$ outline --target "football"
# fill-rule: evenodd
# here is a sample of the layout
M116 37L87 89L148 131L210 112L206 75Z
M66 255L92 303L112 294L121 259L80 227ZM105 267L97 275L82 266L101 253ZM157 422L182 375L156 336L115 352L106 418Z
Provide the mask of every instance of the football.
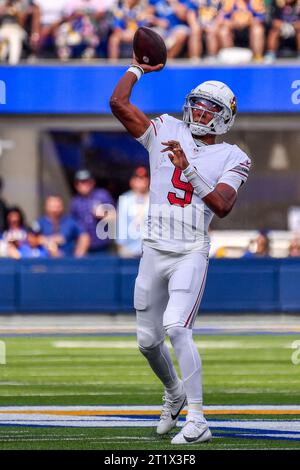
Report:
M133 47L134 53L138 62L141 63L153 66L160 64L165 65L167 60L167 51L165 43L161 36L157 33L151 29L147 27L139 27L135 33L133 41Z

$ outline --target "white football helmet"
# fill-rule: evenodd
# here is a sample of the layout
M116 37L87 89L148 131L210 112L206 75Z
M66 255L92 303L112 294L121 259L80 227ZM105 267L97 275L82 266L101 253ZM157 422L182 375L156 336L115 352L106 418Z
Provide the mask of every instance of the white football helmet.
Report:
M230 88L225 84L219 81L206 81L199 85L187 95L183 109L183 121L188 124L192 134L199 136L210 134L218 135L225 134L233 125L237 111L236 98ZM203 110L203 114L199 119L200 122L204 113L207 112L211 113L212 119L206 124L195 121L194 122L192 109ZM206 104L210 105L209 109L205 106ZM201 102L205 105L201 108Z

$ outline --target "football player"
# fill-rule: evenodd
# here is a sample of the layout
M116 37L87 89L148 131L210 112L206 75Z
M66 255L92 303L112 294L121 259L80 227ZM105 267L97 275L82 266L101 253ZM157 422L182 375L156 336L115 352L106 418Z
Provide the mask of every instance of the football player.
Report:
M172 440L172 444L191 444L210 440L212 436L203 413L201 360L192 336L192 331L205 286L208 262L209 243L208 228L214 214L222 218L229 214L237 199L237 192L241 185L246 182L250 166L250 159L239 147L225 143L216 143L216 136L224 134L232 127L236 114L236 99L229 87L219 81L208 81L199 85L186 96L182 121L165 114L151 120L129 101L133 87L143 74L160 70L163 65L153 66L141 64L134 58L132 64L118 83L111 97L110 104L113 113L133 136L148 150L150 161L150 205L143 243L143 253L135 286L134 301L137 317L137 335L139 348L165 389L163 408L157 429L158 435L167 434L176 424L180 412L187 403L188 411L185 424L181 430ZM179 379L164 339L167 334L170 339L182 375Z

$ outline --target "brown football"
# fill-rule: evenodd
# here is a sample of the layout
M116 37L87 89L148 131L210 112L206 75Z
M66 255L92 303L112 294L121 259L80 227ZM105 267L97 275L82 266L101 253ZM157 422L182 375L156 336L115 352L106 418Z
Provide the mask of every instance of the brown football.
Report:
M151 29L147 27L139 27L135 33L133 41L133 49L138 62L141 63L153 66L160 64L165 65L167 60L167 50L164 41L160 35Z

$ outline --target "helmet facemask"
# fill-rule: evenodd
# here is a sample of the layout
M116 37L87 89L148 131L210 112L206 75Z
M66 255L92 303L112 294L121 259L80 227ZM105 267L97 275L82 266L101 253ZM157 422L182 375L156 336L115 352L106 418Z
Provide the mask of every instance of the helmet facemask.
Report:
M186 98L183 110L183 121L190 125L189 126L192 135L201 136L208 134L219 135L226 133L232 125L234 120L233 114L231 110L227 108L224 104L217 100L207 96L203 93L195 93L191 92ZM211 117L210 121L206 123L201 122L202 119L205 113L209 113ZM198 111L201 110L203 111L195 121L193 117L193 111L194 109Z

